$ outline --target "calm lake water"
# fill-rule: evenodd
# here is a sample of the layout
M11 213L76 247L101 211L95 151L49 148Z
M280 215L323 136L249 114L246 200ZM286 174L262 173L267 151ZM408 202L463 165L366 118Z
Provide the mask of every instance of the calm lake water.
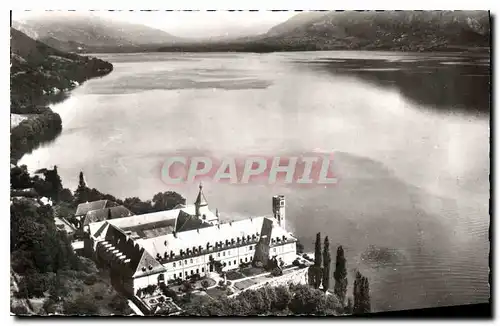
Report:
M314 151L335 152L334 171L339 180L336 186L297 188L284 186L205 184L205 192L211 209L218 208L223 218L232 219L271 213L271 196L278 193L287 196L287 222L308 250L313 250L316 231L329 236L333 256L337 245L345 246L350 272L359 269L370 279L373 310L390 310L484 302L489 298L488 272L489 182L489 60L486 56L463 56L456 54L404 54L384 52L306 52L271 54L191 54L167 53L98 55L114 64L115 69L110 75L89 81L72 92L67 100L53 107L63 118L63 133L53 142L25 157L20 161L32 170L57 165L65 187L76 189L79 171L83 171L88 185L120 198L137 196L145 200L160 191L177 190L193 203L198 185L166 186L160 178L160 168L166 157L179 154L204 154L212 157L258 155L287 155ZM350 294L353 279L349 278Z

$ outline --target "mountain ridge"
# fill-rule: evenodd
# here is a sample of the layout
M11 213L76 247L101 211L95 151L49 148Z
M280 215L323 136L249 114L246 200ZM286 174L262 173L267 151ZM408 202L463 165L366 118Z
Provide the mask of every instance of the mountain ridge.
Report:
M257 36L230 42L207 43L202 45L173 45L158 49L162 51L211 52L217 51L246 52L312 51L325 50L378 50L419 52L430 51L447 51L466 50L473 48L490 48L490 23L489 12L485 11L345 11L339 12L331 11L329 12L311 12L301 13L270 29L267 33Z
M55 48L68 52L100 52L106 49L111 49L125 52L147 46L158 46L165 44L180 42L181 39L164 31L138 24L116 21L92 15L70 14L66 13L62 14L51 13L51 15L22 20L14 20L12 24L14 28L19 30L33 38Z

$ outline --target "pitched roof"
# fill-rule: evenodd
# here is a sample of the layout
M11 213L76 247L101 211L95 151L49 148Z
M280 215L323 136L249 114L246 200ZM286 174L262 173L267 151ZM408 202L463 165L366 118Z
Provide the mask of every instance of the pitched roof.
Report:
M83 223L83 225L88 225L95 222L102 221L109 219L128 217L134 214L124 206L120 205L120 206L111 207L100 209L89 211L85 216Z
M212 225L204 221L198 217L194 215L189 214L182 210L181 210L176 220L175 227L175 232L180 232L192 230L194 229L208 227Z
M272 238L285 236L289 238L293 238L290 233L278 225L276 221L272 218L262 217L256 217L229 223L225 223L213 226L186 231L174 234L169 234L153 238L135 240L142 246L154 257L158 254L162 257L167 253L172 251L177 255L183 250L190 249L194 247L198 248L200 245L204 250L209 242L212 246L215 242L236 240L239 237L251 237L255 235L257 240L259 239L264 219L269 219L273 225L271 233Z
M80 216L85 215L90 211L102 209L106 208L108 204L108 200L97 200L99 201L88 202L79 204L76 211L75 216Z
M180 211L182 211L190 215L195 215L195 205L188 205L188 206L180 208L170 210L138 215L133 215L129 217L125 217L117 219L110 220L110 223L122 229L129 228L133 228L148 225L153 225L153 223L156 223L170 220L172 222L165 222L169 225L175 226L175 221L179 215ZM201 207L203 208L199 210L202 215L202 219L207 222L216 221L219 219L206 207Z
M120 265L124 274L133 277L138 277L165 271L165 268L157 261L142 247L131 239L119 229L106 221L105 223L107 227L104 241L98 243L97 250L99 254L112 263Z

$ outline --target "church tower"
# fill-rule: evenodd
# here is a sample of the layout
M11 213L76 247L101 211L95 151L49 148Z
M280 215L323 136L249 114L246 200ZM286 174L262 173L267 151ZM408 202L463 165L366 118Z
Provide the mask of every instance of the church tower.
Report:
M195 202L195 213L197 217L200 217L201 215L201 208L204 207L208 206L208 204L202 190L203 188L202 184L200 182L199 188L199 192Z
M279 224L282 228L286 229L285 222L286 221L285 214L285 199L284 195L279 195L277 196L273 196L272 202L274 219L275 218L278 222L278 226Z

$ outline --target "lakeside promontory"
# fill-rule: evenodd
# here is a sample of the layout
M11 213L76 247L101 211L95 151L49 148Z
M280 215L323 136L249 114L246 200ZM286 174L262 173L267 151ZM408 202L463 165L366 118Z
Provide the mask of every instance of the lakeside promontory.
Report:
M33 39L15 29L11 28L11 72L10 76L11 92L11 115L15 115L22 121L11 129L11 162L15 163L25 154L30 152L42 143L53 140L60 132L62 127L60 116L50 110L47 105L63 100L67 92L91 78L104 76L112 71L113 67L111 63L95 58L59 51Z

